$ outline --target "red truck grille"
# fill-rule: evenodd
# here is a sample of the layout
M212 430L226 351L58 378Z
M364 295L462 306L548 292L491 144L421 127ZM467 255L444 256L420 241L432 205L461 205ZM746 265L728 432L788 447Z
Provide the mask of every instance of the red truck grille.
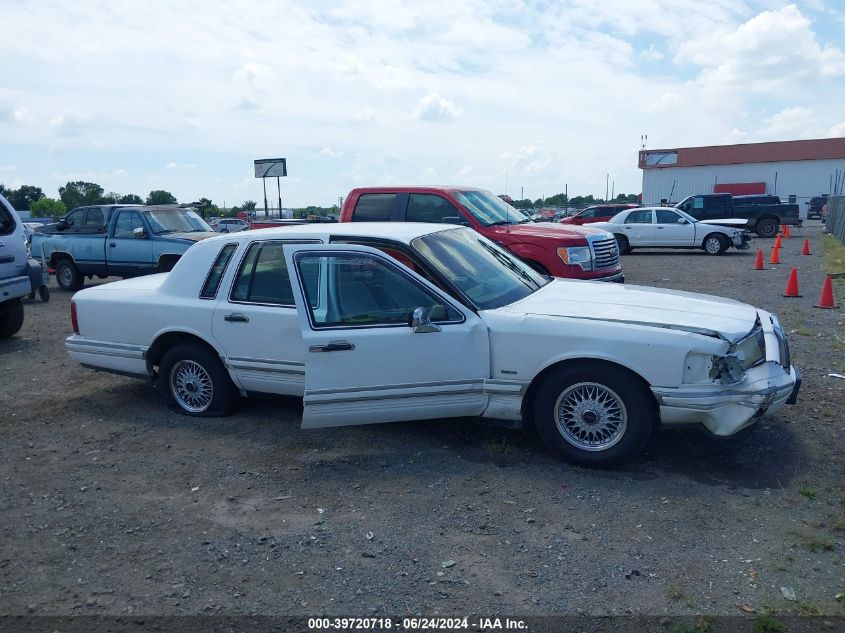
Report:
M595 261L595 270L611 267L616 267L619 263L619 252L617 243L615 239L610 239L591 241L590 243L593 250Z

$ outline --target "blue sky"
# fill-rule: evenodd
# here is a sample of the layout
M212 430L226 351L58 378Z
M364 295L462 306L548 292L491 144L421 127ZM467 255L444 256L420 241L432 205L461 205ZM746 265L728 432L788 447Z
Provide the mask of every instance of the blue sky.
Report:
M635 166L642 133L652 148L845 135L845 53L840 35L845 27L845 6L820 0L792 3L743 0L574 0L527 2L519 0L398 2L385 0L352 0L343 2L151 0L144 2L3 0L0 46L0 183L40 185L51 198L67 180L93 180L110 192L147 194L151 189L169 189L183 202L206 196L222 205L262 199L261 182L253 177L254 158L286 156L289 175L281 185L284 206L330 205L354 186L393 184L467 184L534 199L569 189L570 194L603 195L608 172L617 192L640 192L642 175Z

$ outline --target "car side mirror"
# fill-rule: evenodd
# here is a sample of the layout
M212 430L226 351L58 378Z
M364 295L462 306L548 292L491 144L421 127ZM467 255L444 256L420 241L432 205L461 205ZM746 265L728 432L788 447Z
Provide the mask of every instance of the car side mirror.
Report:
M678 224L686 224L689 222L684 218L679 218L677 221Z
M57 229L60 230L64 230L68 228L72 223L72 221L69 222L66 218L62 218L58 220L57 225Z
M441 332L442 328L435 324L431 323L429 313L425 308L418 307L413 310L410 322L410 326L414 333L430 333Z
M136 239L144 239L147 237L146 232L144 228L138 227L140 228L137 228L133 229L133 238Z

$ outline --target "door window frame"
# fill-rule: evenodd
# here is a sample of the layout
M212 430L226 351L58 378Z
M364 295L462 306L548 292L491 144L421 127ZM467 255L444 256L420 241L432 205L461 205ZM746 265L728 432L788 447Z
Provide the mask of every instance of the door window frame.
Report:
M242 271L251 250L255 245L261 245L262 249L264 244L273 243L281 244L284 258L284 244L322 244L323 242L317 239L282 240L274 239L267 239L265 240L256 240L248 242L241 256L231 281L227 298L228 303L232 304L254 306L261 306L275 308L296 308L295 299L293 304L269 303L265 303L253 301L245 301L233 299L233 295L235 290L238 279ZM288 277L290 281L290 271L288 271ZM293 293L293 288L291 283L291 288Z
M303 250L294 253L293 259L297 284L304 303L310 329L315 331L347 330L397 328L410 328L409 323L342 324L338 325L320 325L315 323L309 295L303 284L299 263L300 259L305 256L330 257L349 255L360 257L371 257L382 261L387 267L392 268L411 283L427 294L432 295L460 316L460 320L439 320L431 322L440 325L450 325L466 323L466 315L455 303L450 296L446 295L438 289L434 290L428 287L415 278L394 259L382 252L374 253L355 250ZM333 292L328 292L328 288L319 288L319 295L327 297L327 302L332 300ZM328 278L324 281L328 285Z

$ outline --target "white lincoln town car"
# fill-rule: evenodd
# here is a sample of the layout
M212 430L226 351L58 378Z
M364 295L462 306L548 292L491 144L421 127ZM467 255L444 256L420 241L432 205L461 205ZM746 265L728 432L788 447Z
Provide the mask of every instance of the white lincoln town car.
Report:
M193 244L171 272L110 283L77 292L72 301L73 334L65 344L72 358L88 368L159 380L170 406L189 416L217 416L229 413L239 397L258 392L304 397L303 428L310 428L466 416L534 424L547 445L568 460L584 465L607 466L640 453L654 428L699 427L717 436L731 436L796 399L801 374L790 365L788 342L775 315L729 299L654 288L544 277L503 248L465 227L390 222L294 226L224 235Z

